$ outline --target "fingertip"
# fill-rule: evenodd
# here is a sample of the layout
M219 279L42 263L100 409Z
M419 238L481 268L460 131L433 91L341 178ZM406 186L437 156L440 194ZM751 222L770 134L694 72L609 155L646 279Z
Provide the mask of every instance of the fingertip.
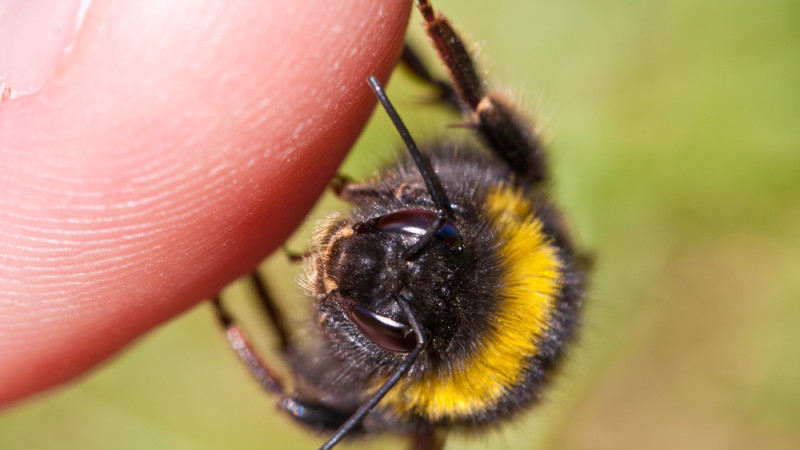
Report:
M386 79L400 51L410 3L360 0L344 5L340 2L267 2L254 9L219 7L172 10L161 4L92 4L74 50L56 76L36 94L3 103L0 109L0 138L5 166L1 183L6 194L0 201L0 233L5 263L0 266L0 360L0 404L68 380L114 353L140 334L210 295L249 270L286 239L316 200L365 123L374 101L364 80L372 72Z

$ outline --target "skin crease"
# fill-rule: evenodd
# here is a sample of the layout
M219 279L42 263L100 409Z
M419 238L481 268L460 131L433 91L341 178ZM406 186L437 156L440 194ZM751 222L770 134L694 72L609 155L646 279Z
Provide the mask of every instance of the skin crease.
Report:
M232 280L252 270L267 255L277 248L301 221L326 186L362 128L376 102L364 79L373 73L385 82L400 52L411 6L409 1L270 0L232 6L194 2L92 2L73 48L38 92L0 103L0 363L0 405L5 405L78 376L115 353L143 333L215 294Z

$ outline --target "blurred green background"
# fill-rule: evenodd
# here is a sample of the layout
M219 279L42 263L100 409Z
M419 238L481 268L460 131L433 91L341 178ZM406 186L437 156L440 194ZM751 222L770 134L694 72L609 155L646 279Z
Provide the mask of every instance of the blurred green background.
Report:
M556 195L572 219L581 243L596 254L597 262L582 341L547 402L519 420L489 434L452 437L446 448L565 449L800 449L800 111L800 2L793 0L738 1L544 0L447 1L435 2L480 49L480 59L500 88L512 91L543 120L551 142ZM113 361L76 383L7 411L0 417L0 449L233 449L314 448L322 442L277 413L272 399L262 394L230 351L205 304L155 331ZM458 120L417 101L429 93L398 70L388 91L419 141ZM389 158L399 140L382 113L376 115L341 172L363 177ZM301 322L308 305L298 289L286 281L296 276L283 255L274 256L263 266L293 320ZM225 293L264 349L270 347L269 335L251 303L250 286L238 282ZM410 36L438 70L414 14ZM398 440L386 437L341 448L398 448ZM299 252L306 248L308 225L288 245ZM312 217L318 217L336 203L328 194Z

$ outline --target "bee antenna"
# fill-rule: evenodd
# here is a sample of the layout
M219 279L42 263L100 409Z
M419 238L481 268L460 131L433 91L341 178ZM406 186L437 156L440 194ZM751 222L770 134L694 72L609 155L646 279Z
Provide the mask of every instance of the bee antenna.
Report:
M366 79L377 98L380 102L403 140L417 167L436 207L438 208L440 217L443 221L444 217L452 219L452 211L450 203L442 187L439 179L429 163L421 153L416 145L407 128L386 95L383 88L378 79L371 75Z

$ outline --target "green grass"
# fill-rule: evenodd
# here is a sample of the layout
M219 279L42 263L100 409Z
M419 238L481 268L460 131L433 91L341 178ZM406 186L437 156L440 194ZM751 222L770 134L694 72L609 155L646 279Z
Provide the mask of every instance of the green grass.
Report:
M547 403L507 427L487 435L452 438L447 448L572 449L696 449L799 448L800 444L800 224L800 4L795 1L559 1L553 0L470 2L450 0L437 3L481 49L481 59L502 87L520 91L520 100L545 118L552 145L555 193L573 221L581 242L596 254L597 263L582 342ZM218 449L313 448L321 442L276 413L273 400L261 394L227 348L205 305L150 334L120 357L75 384L6 412L0 420L0 449ZM357 176L369 174L375 164L387 160L398 139L382 114L377 114L342 171ZM413 103L426 92L397 72L389 91L416 136L430 135L455 119ZM280 300L296 320L301 320L308 303L294 286L280 285ZM265 264L274 281L292 277L281 255ZM233 286L234 308L247 315L247 285ZM368 444L343 448L397 448L396 440L383 438ZM416 15L411 24L413 40L424 45ZM290 242L295 249L305 248L304 231ZM257 317L249 315L250 329L263 329ZM268 343L266 330L255 335Z

